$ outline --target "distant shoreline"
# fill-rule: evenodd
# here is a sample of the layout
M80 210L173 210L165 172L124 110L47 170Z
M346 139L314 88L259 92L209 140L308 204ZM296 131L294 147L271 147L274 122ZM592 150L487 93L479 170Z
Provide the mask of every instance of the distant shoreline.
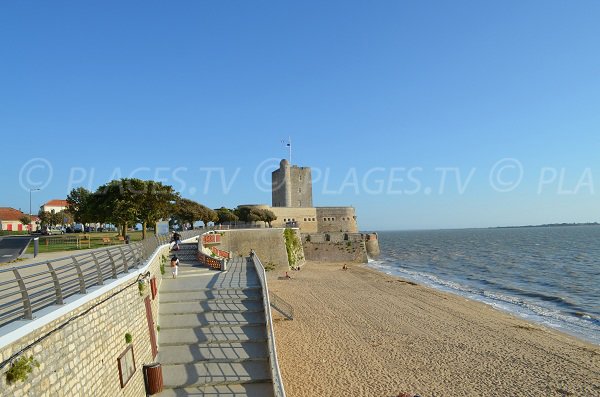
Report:
M497 229L518 228L538 228L555 227L559 227L582 226L600 226L600 223L596 222L590 222L588 223L556 223L550 224L532 225L510 226L502 226L490 227L487 229Z

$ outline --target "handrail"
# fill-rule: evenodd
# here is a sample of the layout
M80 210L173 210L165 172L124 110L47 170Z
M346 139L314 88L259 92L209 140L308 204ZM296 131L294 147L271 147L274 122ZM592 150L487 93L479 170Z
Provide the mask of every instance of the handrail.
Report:
M284 397L286 396L282 378L279 367L276 348L275 337L272 320L272 315L265 269L257 255L255 254L250 257L256 269L261 286L263 299L263 306L266 318L267 326L268 347L270 360L269 359L275 397Z
M18 320L32 320L36 311L52 305L64 305L64 300L73 295L86 293L90 288L109 283L119 275L141 266L159 246L169 242L168 236L149 236L144 241L123 245L113 246L39 262L0 270L0 284L2 291L14 291L11 295L1 295L0 300L0 327ZM183 240L200 235L202 230L191 230L180 233Z

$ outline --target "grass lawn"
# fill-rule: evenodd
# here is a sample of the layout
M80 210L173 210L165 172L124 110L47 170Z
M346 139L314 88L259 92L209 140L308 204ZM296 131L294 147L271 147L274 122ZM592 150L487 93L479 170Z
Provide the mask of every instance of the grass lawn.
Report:
M118 239L118 234L115 232L94 232L90 233L71 233L62 235L50 236L41 236L39 243L39 253L49 252L68 251L84 249L107 247L111 245L121 245L125 243ZM131 242L141 241L142 237L141 231L128 232ZM34 250L34 245L32 241L24 253L32 254ZM103 241L104 238L110 238L109 244ZM151 235L149 232L147 235Z

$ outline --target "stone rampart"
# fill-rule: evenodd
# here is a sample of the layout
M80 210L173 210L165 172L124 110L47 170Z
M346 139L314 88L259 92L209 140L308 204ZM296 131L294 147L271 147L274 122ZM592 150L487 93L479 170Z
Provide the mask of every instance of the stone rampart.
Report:
M251 249L255 251L261 259L262 264L272 263L279 267L288 267L288 262L287 253L284 239L283 228L266 228L264 229L254 229L224 230L219 232L221 235L221 244L218 249L229 251L233 257L248 255Z

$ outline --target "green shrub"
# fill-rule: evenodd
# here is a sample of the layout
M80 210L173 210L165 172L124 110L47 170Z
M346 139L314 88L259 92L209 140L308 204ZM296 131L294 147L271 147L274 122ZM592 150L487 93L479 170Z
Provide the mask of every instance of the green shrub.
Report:
M24 381L28 379L28 374L32 372L35 365L36 369L40 365L38 361L33 358L33 356L28 357L22 356L13 363L10 368L6 373L6 380L8 384L12 384L18 381Z
M140 296L143 296L146 286L145 282L143 280L139 280L141 281L138 281L138 285L139 293Z
M125 336L125 340L127 344L130 344L132 341L132 335L130 333L126 333Z
M295 268L296 264L303 256L302 247L301 243L293 229L284 229L284 236L287 254L288 256L288 263L290 268Z
M160 269L161 275L164 275L165 273L165 265L167 261L167 257L164 255L162 255L160 259Z
M268 262L264 265L265 271L267 271L267 272L275 269L276 265L275 264L271 262Z

